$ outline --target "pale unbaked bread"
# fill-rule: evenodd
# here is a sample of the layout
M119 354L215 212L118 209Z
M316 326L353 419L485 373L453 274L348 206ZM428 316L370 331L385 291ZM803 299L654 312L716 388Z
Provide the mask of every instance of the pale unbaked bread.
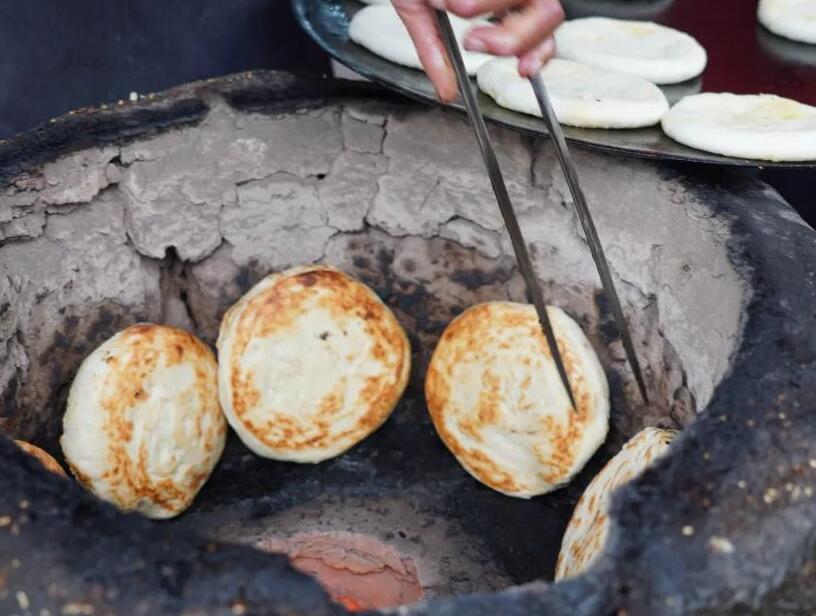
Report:
M555 32L556 48L558 57L638 76L657 84L672 84L682 82L700 75L706 66L707 56L704 48L691 35L651 22L622 20L603 17L589 17L565 22Z
M25 452L39 461L46 470L66 478L66 473L60 464L48 453L39 447L25 441L19 440L13 441Z
M662 128L666 134L682 144L710 152L735 157L775 161L801 161L816 160L816 108L773 95L738 95L726 93L705 93L683 98L662 119Z
M577 503L563 538L555 573L555 580L576 576L585 571L603 550L608 532L608 512L611 496L615 490L638 476L666 451L676 432L647 427L629 440L618 454L611 459L589 485Z
M421 64L413 42L407 30L393 6L389 4L368 6L359 11L351 20L349 28L349 36L351 40L372 52L392 62L413 68L422 69ZM468 74L474 75L484 63L496 56L483 53L467 51L462 46L465 35L473 27L490 23L483 19L464 19L449 13L450 21L459 44Z
M425 390L428 407L438 434L463 467L480 482L506 495L527 498L548 492L568 482L585 464L605 439L608 429L609 395L606 377L596 354L578 324L557 307L548 307L548 312L577 404L577 409L572 408L551 356L534 308L529 305L507 302L491 302L474 306L455 319L445 330L434 352L426 377Z
M775 34L793 40L806 43L816 44L816 2L812 0L760 0L758 7L758 18L761 24Z
M217 391L217 365L212 351L191 333L164 325L138 324L121 331L105 342L84 360L72 384L64 417L61 445L70 469L81 484L101 498L125 510L134 510L152 518L169 518L181 513L189 506L219 460L225 443L226 423L219 406Z
M404 331L389 308L367 286L343 272L326 266L312 265L276 273L264 278L229 310L222 321L218 340L220 397L225 414L234 430L249 448L263 457L299 462L318 462L341 454L384 424L405 389L410 372L410 346Z
M642 78L567 60L553 59L542 70L542 76L558 120L561 124L587 128L633 128L657 124L669 107L665 96L658 87ZM477 77L479 88L494 99L499 105L512 110L540 117L541 113L529 80L519 76L516 60L509 58L497 58L485 64L479 71Z

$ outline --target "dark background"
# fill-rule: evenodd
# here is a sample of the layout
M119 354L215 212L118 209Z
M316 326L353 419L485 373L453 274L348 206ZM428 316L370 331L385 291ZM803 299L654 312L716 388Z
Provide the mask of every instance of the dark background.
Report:
M75 108L128 98L129 92L151 93L185 82L251 69L287 69L325 74L330 72L329 58L297 27L288 0L0 0L0 139L32 127ZM784 171L763 174L812 225L816 222L814 199L816 180L812 172Z
M184 82L251 69L286 69L328 73L330 61L296 24L288 0L0 0L0 139L77 108L127 98L130 92L153 93Z

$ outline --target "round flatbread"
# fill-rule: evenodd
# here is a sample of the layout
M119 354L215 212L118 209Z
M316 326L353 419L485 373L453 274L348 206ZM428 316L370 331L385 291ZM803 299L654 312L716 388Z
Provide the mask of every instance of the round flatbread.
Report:
M577 503L563 538L556 568L555 580L577 576L585 571L603 550L609 530L608 511L612 494L620 487L637 477L655 461L665 453L676 432L647 427L629 440L618 454L611 459L589 485Z
M605 439L608 430L609 400L608 384L602 367L588 340L576 322L555 306L547 308L578 408L573 410L552 358L534 308L529 305L507 302L490 302L471 307L446 328L433 355L426 377L425 390L428 407L438 434L463 467L480 482L506 495L527 498L546 493L568 482L585 464Z
M556 115L561 124L587 128L634 128L655 125L669 108L666 97L657 86L641 78L566 60L553 59L542 70L542 75ZM519 75L516 60L509 58L497 58L487 63L479 70L477 78L479 88L494 99L500 105L511 110L542 117L530 82Z
M45 469L53 473L63 477L67 476L64 470L54 457L39 447L25 441L19 440L14 440L18 447L31 456L38 460Z
M64 418L61 445L70 469L79 482L95 494L124 510L134 510L152 518L169 518L181 513L189 506L220 458L226 439L226 423L218 403L216 359L208 346L186 331L162 325L138 324L119 332L100 346L84 360L71 386Z
M816 3L812 0L760 0L758 7L758 18L761 24L777 35L793 40L806 43L816 44Z
M389 308L364 284L335 268L313 265L273 274L260 281L229 310L222 321L218 340L220 397L224 411L233 429L250 449L264 457L297 462L318 462L339 455L375 431L385 422L404 391L410 372L410 347L406 334Z
M383 58L398 64L418 69L422 67L412 39L395 9L390 4L368 6L362 9L352 18L349 28L349 36L351 40ZM495 57L489 54L467 51L461 46L466 34L474 26L490 24L484 19L464 19L449 13L451 24L459 44L468 74L474 75L484 63Z
M816 108L774 95L738 95L726 93L705 93L683 98L663 117L662 126L665 133L682 144L710 152L734 157L774 161L803 161L816 160Z
M602 68L635 75L657 84L672 84L688 80L701 74L706 66L707 58L705 50L694 38L680 31L650 22L622 20L603 17L589 17L565 22L555 32L557 57L581 62Z

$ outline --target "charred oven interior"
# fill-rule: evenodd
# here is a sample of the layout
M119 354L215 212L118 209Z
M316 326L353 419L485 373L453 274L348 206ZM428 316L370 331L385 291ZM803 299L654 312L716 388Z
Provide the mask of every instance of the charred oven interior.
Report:
M141 320L185 326L212 344L223 312L252 284L272 270L316 261L336 265L367 282L392 307L412 339L413 371L407 395L380 431L343 456L315 466L261 460L231 437L221 463L190 511L170 523L216 538L247 544L314 531L361 532L391 545L415 564L427 597L492 590L551 576L564 528L584 486L621 444L645 425L683 427L704 407L727 370L738 341L747 286L727 254L732 222L682 183L651 163L577 150L573 151L626 309L654 402L642 406L550 144L503 130L491 131L548 300L564 308L583 326L607 371L612 397L611 432L605 446L567 488L526 502L488 491L464 472L435 435L422 398L423 374L439 333L454 316L473 303L494 299L524 300L524 289L465 119L453 114L371 100L349 100L261 113L236 110L218 96L201 122L58 157L38 171L19 177L0 196L0 385L0 432L38 443L59 457L57 440L68 387L81 360L114 331Z

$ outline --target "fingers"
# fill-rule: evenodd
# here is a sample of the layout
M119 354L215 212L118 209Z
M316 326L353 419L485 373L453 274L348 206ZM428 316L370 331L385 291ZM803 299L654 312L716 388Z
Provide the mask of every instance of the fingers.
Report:
M434 86L438 98L443 102L450 102L456 99L458 92L456 77L449 59L439 31L434 10L425 1L409 0L394 0L393 4L405 25L417 50L420 62Z
M470 17L487 13L504 14L499 24L476 27L469 32L463 43L466 49L504 56L515 55L519 57L519 73L526 78L539 70L556 52L552 32L563 22L564 14L559 0L393 0L393 4L405 24L417 50L422 65L433 84L439 99L443 102L450 102L456 99L458 92L457 81L438 29L434 9L448 10L462 17Z
M519 10L511 12L504 16L499 24L473 28L468 34L465 40L466 49L485 52L497 55L514 55L521 56L543 44L546 40L563 21L564 17L563 9L557 0L524 0L519 6ZM447 0L449 4L456 1L463 2L467 1L489 3L498 3L500 0Z
M540 70L544 65L549 60L554 56L556 51L554 38L551 36L541 44L526 52L520 57L518 66L519 74L523 77L530 77Z

